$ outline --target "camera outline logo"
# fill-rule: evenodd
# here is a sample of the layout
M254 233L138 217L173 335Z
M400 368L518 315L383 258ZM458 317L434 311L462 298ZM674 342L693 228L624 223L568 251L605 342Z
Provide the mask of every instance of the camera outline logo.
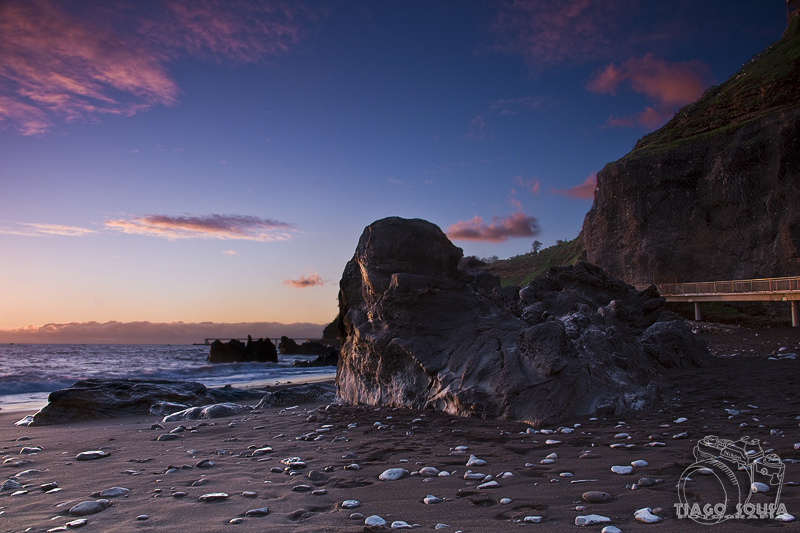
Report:
M780 500L786 466L776 454L766 454L762 448L759 439L750 439L747 435L736 441L722 439L710 434L697 442L693 450L695 462L685 469L681 476L678 486L679 503L675 504L678 518L689 518L703 525L713 525L730 519L753 518L774 518L787 512ZM701 502L689 497L694 495L690 484L695 475L715 476L720 490L720 501ZM774 501L764 502L752 501L755 494L764 494L755 490L756 483L765 484L774 496Z

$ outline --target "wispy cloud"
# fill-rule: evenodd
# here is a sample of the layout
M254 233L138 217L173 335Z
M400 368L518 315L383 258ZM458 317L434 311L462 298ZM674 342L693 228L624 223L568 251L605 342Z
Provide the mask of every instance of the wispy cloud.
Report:
M607 56L607 48L612 45L620 23L620 13L624 13L625 7L631 1L583 0L507 0L500 3L492 27L498 38L495 48L503 52L521 55L532 69L536 70L566 61L578 62Z
M525 179L520 175L516 175L513 182L519 185L529 192L535 195L539 193L540 187L540 180L536 177Z
M181 91L167 69L169 61L182 55L189 55L219 62L253 62L285 52L299 40L301 23L297 20L307 15L306 11L277 2L240 0L224 3L207 0L173 0L157 3L157 9L116 2L89 1L80 3L80 15L69 11L65 4L51 0L6 0L0 3L0 124L10 125L23 135L41 134L52 128L58 121L95 120L104 114L133 115L157 105L174 105Z
M658 59L650 53L640 58L630 58L617 67L613 62L594 75L586 87L590 92L615 95L620 86L627 85L635 92L645 95L653 104L634 116L628 117L611 117L607 124L611 126L627 126L638 125L653 128L665 122L678 108L696 100L711 83L710 70L703 62L695 61L673 63Z
M551 188L550 192L554 194L562 194L571 198L587 200L592 198L593 200L597 182L596 177L596 173L591 173L581 184L565 189L559 189Z
M448 227L446 231L447 236L453 240L467 240L497 242L504 242L510 238L523 237L533 237L539 235L540 231L537 219L522 212L518 212L506 217L493 217L490 224L486 224L482 218L476 215L472 220L460 221Z
M222 252L222 253L226 255L237 255L237 252L233 250L226 250Z
M468 138L479 140L486 138L485 127L486 129L486 124L484 120L480 114L476 114L470 122L468 128L466 136Z
M312 272L307 275L303 275L297 280L288 279L283 281L283 284L296 288L305 288L323 285L331 280L322 280L318 273Z
M0 225L0 233L7 234L25 236L68 236L79 237L98 233L97 231L85 228L53 224L31 223L9 222L10 226L6 226Z
M297 230L290 224L270 219L243 215L222 215L215 214L203 216L187 215L174 216L160 215L132 216L126 219L106 220L104 223L107 228L125 233L162 237L170 239L199 238L233 239L259 241L263 242L288 240Z

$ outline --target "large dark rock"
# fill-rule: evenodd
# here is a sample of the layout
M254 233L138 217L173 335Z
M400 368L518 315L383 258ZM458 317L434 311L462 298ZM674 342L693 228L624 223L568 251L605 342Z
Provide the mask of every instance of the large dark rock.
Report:
M233 339L226 343L223 343L219 340L215 340L211 345L207 360L212 363L262 362L278 362L277 351L275 346L269 338L254 340L248 334L248 339L246 345L240 341Z
M290 355L324 355L328 353L330 347L315 341L306 340L303 344L299 345L292 339L285 336L280 337L279 349L281 354Z
M67 388L52 392L48 397L48 404L35 414L30 426L52 425L78 421L149 414L151 407L169 403L190 406L201 406L226 402L231 402L263 397L263 391L235 389L227 386L219 389L207 389L202 383L161 380L111 380L89 379L76 382Z
M326 348L324 353L309 361L301 361L297 360L293 362L293 367L309 367L332 366L338 366L339 351L329 346Z
M753 59L721 85L711 88L697 101L680 110L664 127L642 138L625 158L607 165L598 174L594 202L583 223L582 234L588 260L630 283L639 284L726 280L792 276L800 273L800 112L797 88L800 81L800 18L793 19L783 37Z
M431 407L459 415L522 420L537 425L561 421L571 415L593 414L599 409L621 414L624 410L648 407L656 400L662 367L706 364L708 349L668 310L654 288L639 292L588 263L551 270L547 276L522 287L500 287L499 278L482 271L459 271L462 250L454 246L437 226L425 221L387 218L367 226L340 282L340 325L343 341L336 380L339 397L347 402L420 408Z

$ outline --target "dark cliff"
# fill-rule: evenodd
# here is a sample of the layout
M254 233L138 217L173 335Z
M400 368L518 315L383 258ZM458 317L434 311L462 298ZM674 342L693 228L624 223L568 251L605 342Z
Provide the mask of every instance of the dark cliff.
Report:
M588 260L629 283L636 284L772 277L800 274L800 66L800 18L795 18L781 39L756 56L724 83L708 90L699 100L680 110L664 127L642 138L629 154L598 172L594 204L584 220L582 235Z

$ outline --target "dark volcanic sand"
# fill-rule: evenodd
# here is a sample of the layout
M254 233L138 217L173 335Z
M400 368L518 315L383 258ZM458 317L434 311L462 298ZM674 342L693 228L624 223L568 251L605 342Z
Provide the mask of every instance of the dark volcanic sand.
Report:
M751 531L760 527L799 529L800 520L784 524L768 520L729 521L717 526L702 526L674 515L679 475L693 462L692 449L697 440L707 435L736 440L745 435L761 439L764 449L773 448L783 459L800 459L792 444L800 441L799 360L768 360L766 355L782 347L800 354L800 329L776 328L701 335L716 355L710 368L672 370L668 375L673 381L659 412L635 412L591 421L588 416L564 422L565 427L581 424L571 434L523 434L526 424L458 418L441 413L387 408L303 405L291 410L269 409L242 417L213 420L215 425L197 427L197 433L183 432L177 441L157 442L153 439L178 425L172 422L159 432L147 429L160 417L134 417L60 426L28 428L12 426L10 414L0 414L0 436L4 457L20 459L17 437L31 436L24 444L42 446L42 452L24 457L32 463L20 467L3 466L2 480L28 468L42 471L26 481L28 493L14 496L4 491L0 496L0 532L42 531L66 524L64 501L88 501L90 493L114 486L130 488L128 496L114 498L114 506L89 518L82 531L306 531L365 532L364 519L349 519L353 511L421 525L416 529L433 530L437 523L449 524L444 532L557 531L600 531L602 526L575 527L575 516L595 513L609 517L613 525L624 531ZM510 471L514 477L497 479L500 488L477 490L477 482L462 479L470 453L488 462L470 470L495 475ZM401 467L413 471L425 466L456 472L451 477L408 477L391 483L377 480L386 468ZM800 486L785 484L780 497L788 512L800 518ZM285 457L298 456L308 464L298 477L270 471ZM643 507L662 507L666 520L656 525L636 523L633 512ZM589 490L606 491L614 497L609 502L592 504L581 501L581 494ZM103 447L112 455L96 461L76 462L76 453ZM615 475L609 468L642 459L650 463L629 475ZM334 425L319 442L298 441L295 437L313 432L327 424ZM187 468L168 474L164 472L170 466L193 465L205 457L216 462L210 469ZM634 491L624 487L643 477L658 478L663 482ZM201 503L199 495L222 491L231 495L225 502ZM800 464L786 463L785 481L800 482ZM262 457L245 457L251 446L271 446L275 451ZM320 496L290 490L300 483L328 491ZM269 506L270 515L260 518L243 517L246 510ZM45 495L37 486L56 480L63 491ZM362 506L349 511L340 507L343 500L358 499ZM524 523L519 520L532 514L544 517L541 523ZM554 451L558 456L554 464L542 465L538 462ZM430 494L446 500L430 506L421 501ZM311 469L322 472L322 479L314 482L305 476ZM470 447L464 456L451 454L456 445ZM636 445L630 449L613 449L608 446L622 442ZM209 483L196 488L187 485L203 476ZM599 457L578 459L588 449ZM344 470L351 462L360 465L360 470ZM258 493L253 499L241 495L244 490ZM184 498L171 497L176 490L188 493ZM665 443L665 447L646 446L655 440ZM724 408L740 410L731 418ZM631 439L613 438L624 431ZM686 431L688 439L671 438ZM236 526L229 521L238 517L244 520ZM511 498L511 504L500 504L500 498ZM747 356L728 357L735 350ZM389 427L377 430L375 421ZM548 446L547 438L561 441ZM144 513L149 520L135 520Z

